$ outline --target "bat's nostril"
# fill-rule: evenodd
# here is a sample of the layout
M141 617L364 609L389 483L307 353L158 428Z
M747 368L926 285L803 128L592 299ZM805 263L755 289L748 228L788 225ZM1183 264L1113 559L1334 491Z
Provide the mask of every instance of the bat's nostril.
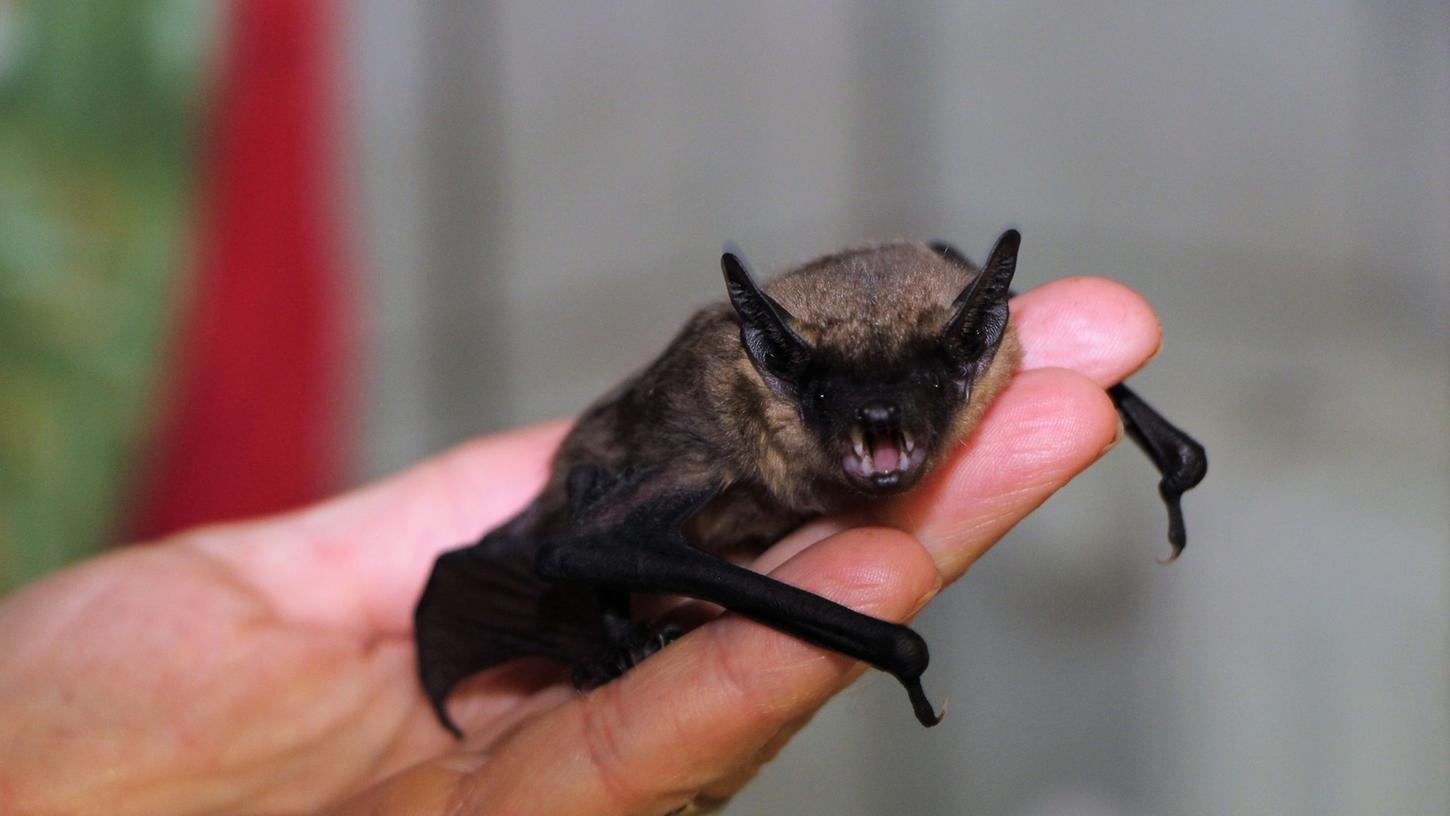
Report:
M864 404L857 409L857 419L869 427L881 427L895 424L899 416L899 408L893 403L878 401Z

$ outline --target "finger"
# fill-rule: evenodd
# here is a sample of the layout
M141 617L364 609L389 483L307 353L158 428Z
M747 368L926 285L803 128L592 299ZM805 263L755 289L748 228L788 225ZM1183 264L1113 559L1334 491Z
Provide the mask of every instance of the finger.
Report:
M860 670L855 661L816 648L745 619L729 615L683 637L618 680L555 709L496 748L488 760L460 792L459 800L488 813L537 812L585 812L603 814L664 813L689 801L698 792L756 762L777 733L816 708ZM914 540L895 530L862 528L829 538L791 560L774 573L776 577L880 618L903 621L936 592L939 579L933 561Z
M1058 368L1020 372L993 404L966 443L911 492L855 515L818 519L787 537L756 560L756 569L768 570L823 537L862 521L900 528L916 536L934 554L947 581L956 579L995 540L1118 441L1119 423L1114 409L1102 388L1078 373Z
M1043 369L1020 373L988 412L960 452L929 475L916 489L881 506L870 518L913 534L929 549L947 581L957 579L988 547L1061 487L1114 446L1121 439L1119 419L1110 400L1100 386L1077 372L1061 369Z
M1137 370L1157 353L1162 341L1160 325L1149 304L1134 290L1111 280L1095 277L1073 277L1049 283L1018 296L1011 301L1011 315L1024 347L1022 370L1057 367L1076 370L1103 387L1115 384Z
M483 756L458 751L409 768L393 775L381 783L368 788L326 811L327 816L411 816L415 814L443 814L460 812L452 807L456 790L483 761Z
M816 707L788 723L768 739L765 744L744 760L742 764L724 774L698 792L693 801L695 807L705 812L714 812L729 803L758 773L760 769L774 759L792 738L811 722L821 706ZM864 672L864 666L858 663L856 669ZM853 681L857 673L854 669L850 676ZM822 703L829 701L823 698Z
M568 427L555 422L476 440L386 480L298 514L291 514L265 526L237 525L208 531L211 549L234 564L244 578L266 596L285 619L364 628L371 632L402 635L411 631L412 609L436 554L471 541L521 509L544 482L549 457ZM1159 345L1158 323L1147 303L1126 287L1100 278L1074 278L1045 285L1013 300L1013 314L1024 349L1023 369L1052 366L1080 369L1100 384L1108 384L1138 368Z

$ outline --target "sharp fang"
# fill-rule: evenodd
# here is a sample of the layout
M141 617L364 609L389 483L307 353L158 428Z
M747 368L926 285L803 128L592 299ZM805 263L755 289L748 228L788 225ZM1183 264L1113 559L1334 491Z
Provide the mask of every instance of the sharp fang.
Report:
M852 428L851 432L851 436L854 452L857 457L865 457L865 447L864 436L862 432L859 428Z
M915 441L909 433L903 431L901 435L904 449L909 454L915 451Z

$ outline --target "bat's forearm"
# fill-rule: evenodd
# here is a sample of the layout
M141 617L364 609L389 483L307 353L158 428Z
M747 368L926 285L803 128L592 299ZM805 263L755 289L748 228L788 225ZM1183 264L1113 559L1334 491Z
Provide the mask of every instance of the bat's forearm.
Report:
M1125 384L1120 383L1109 389L1109 394L1120 413L1126 432L1149 457L1162 476L1158 488L1169 514L1169 540L1174 550L1169 560L1176 558L1186 546L1186 532L1181 509L1182 494L1200 483L1207 472L1206 451L1202 445L1168 421Z

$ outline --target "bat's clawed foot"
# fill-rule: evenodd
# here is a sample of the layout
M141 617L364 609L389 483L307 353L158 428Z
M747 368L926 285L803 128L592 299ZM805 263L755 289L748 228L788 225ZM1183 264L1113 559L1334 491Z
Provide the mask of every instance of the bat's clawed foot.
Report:
M929 652L925 641L916 633L906 626L893 626L894 631L891 641L890 658L879 666L894 675L906 690L916 718L924 726L929 727L937 725L945 714L945 707L938 713L926 696L920 680L929 662Z
M572 681L577 690L586 691L603 685L619 677L683 634L685 629L675 625L654 626L643 623L631 625L623 636L607 645L599 653L575 666L572 673Z

